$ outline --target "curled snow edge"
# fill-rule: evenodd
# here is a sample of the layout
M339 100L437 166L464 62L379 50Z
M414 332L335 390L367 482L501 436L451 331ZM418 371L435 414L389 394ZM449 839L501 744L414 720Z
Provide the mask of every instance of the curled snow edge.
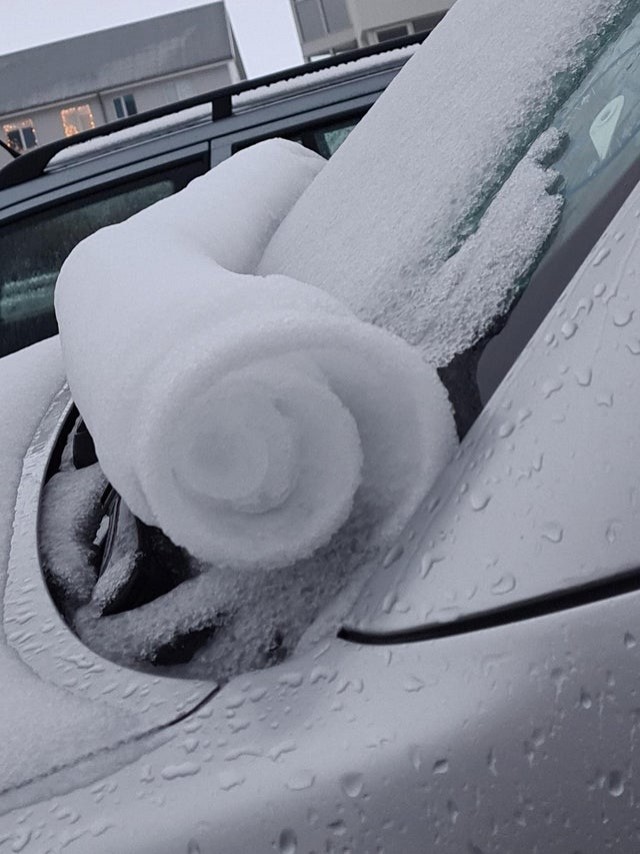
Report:
M173 541L214 566L246 570L286 567L330 541L353 513L366 514L367 546L388 544L413 513L457 445L449 399L434 370L402 339L360 320L339 300L319 288L280 275L258 276L254 272L277 226L325 162L296 144L276 139L242 151L180 192L120 224L103 229L79 245L64 264L56 290L56 309L71 392L94 438L101 468L134 513L146 523L160 527Z

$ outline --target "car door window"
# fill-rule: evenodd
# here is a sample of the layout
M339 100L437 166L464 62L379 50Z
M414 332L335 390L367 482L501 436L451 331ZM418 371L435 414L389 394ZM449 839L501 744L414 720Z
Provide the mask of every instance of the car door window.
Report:
M57 326L53 309L53 294L58 273L65 259L76 244L100 228L123 220L144 208L184 187L190 179L204 170L204 165L198 161L122 184L86 194L27 215L5 225L0 231L0 357L56 333Z

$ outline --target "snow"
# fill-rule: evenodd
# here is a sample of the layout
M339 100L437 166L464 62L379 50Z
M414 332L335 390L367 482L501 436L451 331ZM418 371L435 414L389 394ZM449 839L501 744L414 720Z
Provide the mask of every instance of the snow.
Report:
M106 482L98 464L78 471L63 471L56 474L46 486L47 501L43 502L41 522L43 553L43 567L49 583L68 608L89 600L95 581L96 572L87 549L82 544L82 539L78 534L82 531L95 530L101 517L100 498L106 487ZM73 532L75 536L69 536L69 532Z
M121 714L101 703L90 703L38 678L15 654L0 627L0 678L5 689L0 693L0 793L75 761L91 752L96 745L115 744L132 731L133 721L128 715ZM52 397L64 380L58 339L54 338L2 359L0 363L0 384L3 400L0 416L0 592L3 597L6 584L6 573L16 495L24 455L32 436ZM4 624L11 630L10 622Z
M310 70L308 74L281 80L267 86L259 86L232 96L232 107L236 113L259 106L266 102L291 96L305 90L311 90L363 74L369 74L384 70L409 58L417 49L417 44L387 51L380 55L366 57L326 69ZM49 162L47 171L56 169L76 160L100 155L106 151L133 143L141 142L151 137L183 129L192 125L211 121L211 103L205 103L111 133L73 145L57 153Z
M515 293L518 276L535 262L558 220L558 200L545 198L553 183L533 157L507 184L501 198L492 199L541 132L611 31L636 4L630 0L579 0L527 2L460 0L351 134L278 229L258 269L262 273L278 272L307 281L343 299L361 319L379 324L410 341L421 341L426 356L440 366L490 324L497 307L503 309ZM511 217L527 224L517 263L510 258L504 227ZM488 294L478 283L493 282ZM468 238L477 232L479 238L469 244Z
M146 523L161 528L173 542L218 568L265 570L290 566L328 545L346 522L357 520L362 550L387 543L404 526L457 444L445 388L417 351L383 330L357 320L339 300L310 285L281 276L254 276L265 247L282 219L325 163L300 146L277 139L241 152L180 192L120 224L102 230L79 245L63 265L55 295L70 389L93 437L102 469L134 513Z
M273 99L285 97L295 94L304 89L321 88L327 85L356 75L369 74L384 70L389 66L405 61L415 53L419 45L414 44L387 51L383 53L365 57L333 67L315 70L310 66L309 73L298 77L278 81L267 86L260 87L243 92L233 97L233 105L240 108Z

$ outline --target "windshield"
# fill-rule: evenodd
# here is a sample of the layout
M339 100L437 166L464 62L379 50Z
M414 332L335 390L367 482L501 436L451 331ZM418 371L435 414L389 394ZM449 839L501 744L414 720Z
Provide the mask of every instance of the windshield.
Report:
M587 255L592 246L638 180L640 149L640 15L635 17L624 33L607 47L588 75L555 115L552 125L564 135L564 148L552 167L560 176L559 190L564 198L562 217L547 251L533 276L521 283L521 299L491 332L490 340L474 347L464 360L468 374L472 373L477 362L477 383L479 392L471 418L467 418L467 428L491 395Z

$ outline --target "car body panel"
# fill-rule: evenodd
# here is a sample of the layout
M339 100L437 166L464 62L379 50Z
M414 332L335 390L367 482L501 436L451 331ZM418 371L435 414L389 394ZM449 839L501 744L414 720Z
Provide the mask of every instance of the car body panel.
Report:
M376 572L348 622L362 630L391 631L459 619L609 577L638 566L640 551L640 381L636 352L640 352L640 246L638 239L640 192L636 188L512 369L468 435L456 459L408 527L398 548L405 550L392 567Z

